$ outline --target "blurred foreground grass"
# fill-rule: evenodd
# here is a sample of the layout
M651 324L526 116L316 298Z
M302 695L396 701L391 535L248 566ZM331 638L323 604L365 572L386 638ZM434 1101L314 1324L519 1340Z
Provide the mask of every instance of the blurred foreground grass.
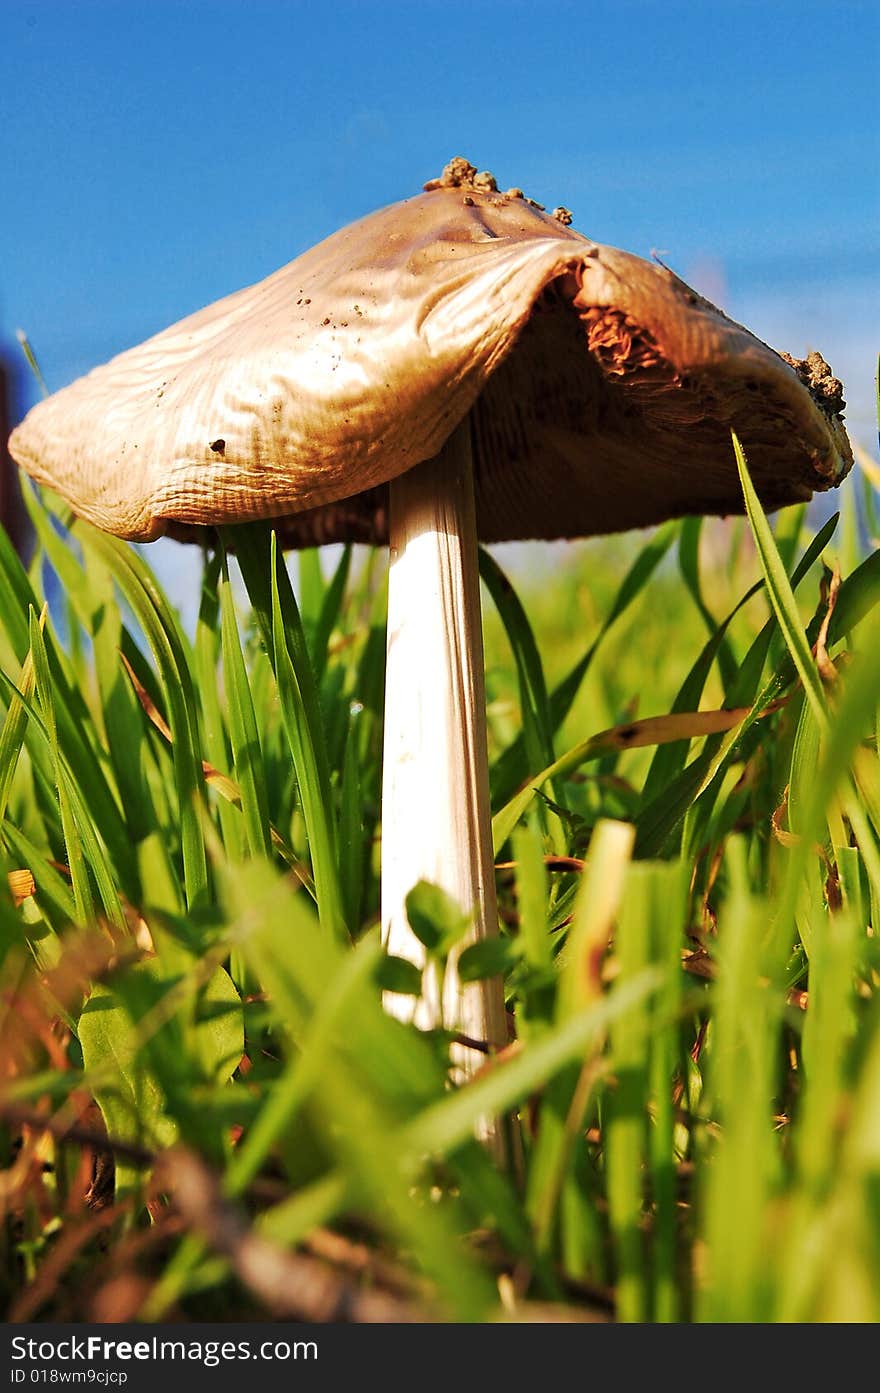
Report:
M344 552L331 575L314 552L282 564L264 527L237 529L207 553L197 632L185 634L142 553L73 520L52 497L28 494L39 545L27 572L0 537L0 813L4 872L0 889L0 1181L4 1292L10 1319L246 1318L254 1315L367 1320L541 1318L775 1321L880 1320L880 965L873 927L880 895L878 554L861 543L849 484L842 518L810 530L803 509L728 522L683 521L640 536L557 550L552 574L517 597L494 559L484 556L490 742L502 939L461 958L464 973L505 972L512 1045L462 1088L449 1075L450 1034L422 1034L382 1013L382 988L418 994L417 970L382 953L377 933L385 557ZM520 1141L516 1171L501 1173L473 1137L478 1118L507 1112ZM444 905L419 890L427 941L450 943ZM242 613L230 577L241 564L255 608ZM878 531L866 487L867 530Z

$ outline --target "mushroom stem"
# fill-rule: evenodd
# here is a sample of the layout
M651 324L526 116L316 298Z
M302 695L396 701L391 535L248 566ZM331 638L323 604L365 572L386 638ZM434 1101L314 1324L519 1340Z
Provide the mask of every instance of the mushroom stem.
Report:
M463 945L498 933L491 835L482 640L470 420L465 418L437 457L390 481L390 562L382 826L382 935L388 951L424 967L425 951L408 924L405 897L420 879L443 888L475 920ZM387 1009L428 1029L441 1026L496 1047L507 1041L502 982L498 977L463 986L458 979L455 956L448 966L442 991L434 973L426 971L422 998L414 1009L411 998L388 993ZM463 1074L473 1073L482 1061L478 1052L461 1048L455 1056Z

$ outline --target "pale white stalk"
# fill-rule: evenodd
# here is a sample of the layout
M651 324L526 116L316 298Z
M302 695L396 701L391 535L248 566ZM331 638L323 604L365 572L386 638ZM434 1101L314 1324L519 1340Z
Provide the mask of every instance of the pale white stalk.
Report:
M382 825L382 932L388 951L424 966L425 951L408 924L404 898L420 878L442 886L475 921L467 943L498 932L491 835L481 621L470 424L467 418L450 438L440 455L393 480L390 486L390 566ZM428 1029L441 1025L497 1047L507 1042L502 984L498 978L462 987L453 961L448 969L442 1001L437 980L426 981L423 999L414 1012L412 998L388 993L387 1009ZM472 1073L482 1062L478 1052L461 1048L456 1059L463 1073Z

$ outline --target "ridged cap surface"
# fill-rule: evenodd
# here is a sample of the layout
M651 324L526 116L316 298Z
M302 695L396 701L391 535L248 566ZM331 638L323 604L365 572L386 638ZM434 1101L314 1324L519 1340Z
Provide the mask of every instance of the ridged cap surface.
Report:
M260 283L226 298L133 348L36 406L9 439L13 456L28 472L63 495L77 513L106 530L138 541L257 518L276 518L288 544L386 539L386 483L438 451L455 426L471 411L479 530L485 540L584 536L654 523L671 516L743 510L729 430L742 439L757 489L768 508L799 500L840 481L852 460L841 418L839 386L826 368L788 362L657 264L591 241L519 197L475 188L437 187L344 228Z

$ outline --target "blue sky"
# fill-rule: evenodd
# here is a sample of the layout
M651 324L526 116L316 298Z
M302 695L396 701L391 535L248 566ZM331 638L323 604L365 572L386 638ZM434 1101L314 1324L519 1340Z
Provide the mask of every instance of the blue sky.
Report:
M18 325L28 329L53 389L210 300L262 277L341 224L415 191L457 152L544 202L572 207L578 229L646 256L653 249L775 346L797 353L819 346L846 384L853 433L876 446L872 396L878 341L877 265L880 258L880 125L876 111L880 48L880 7L875 0L688 0L598 0L573 5L555 0L417 0L386 3L183 0L0 0L0 339L8 346Z

